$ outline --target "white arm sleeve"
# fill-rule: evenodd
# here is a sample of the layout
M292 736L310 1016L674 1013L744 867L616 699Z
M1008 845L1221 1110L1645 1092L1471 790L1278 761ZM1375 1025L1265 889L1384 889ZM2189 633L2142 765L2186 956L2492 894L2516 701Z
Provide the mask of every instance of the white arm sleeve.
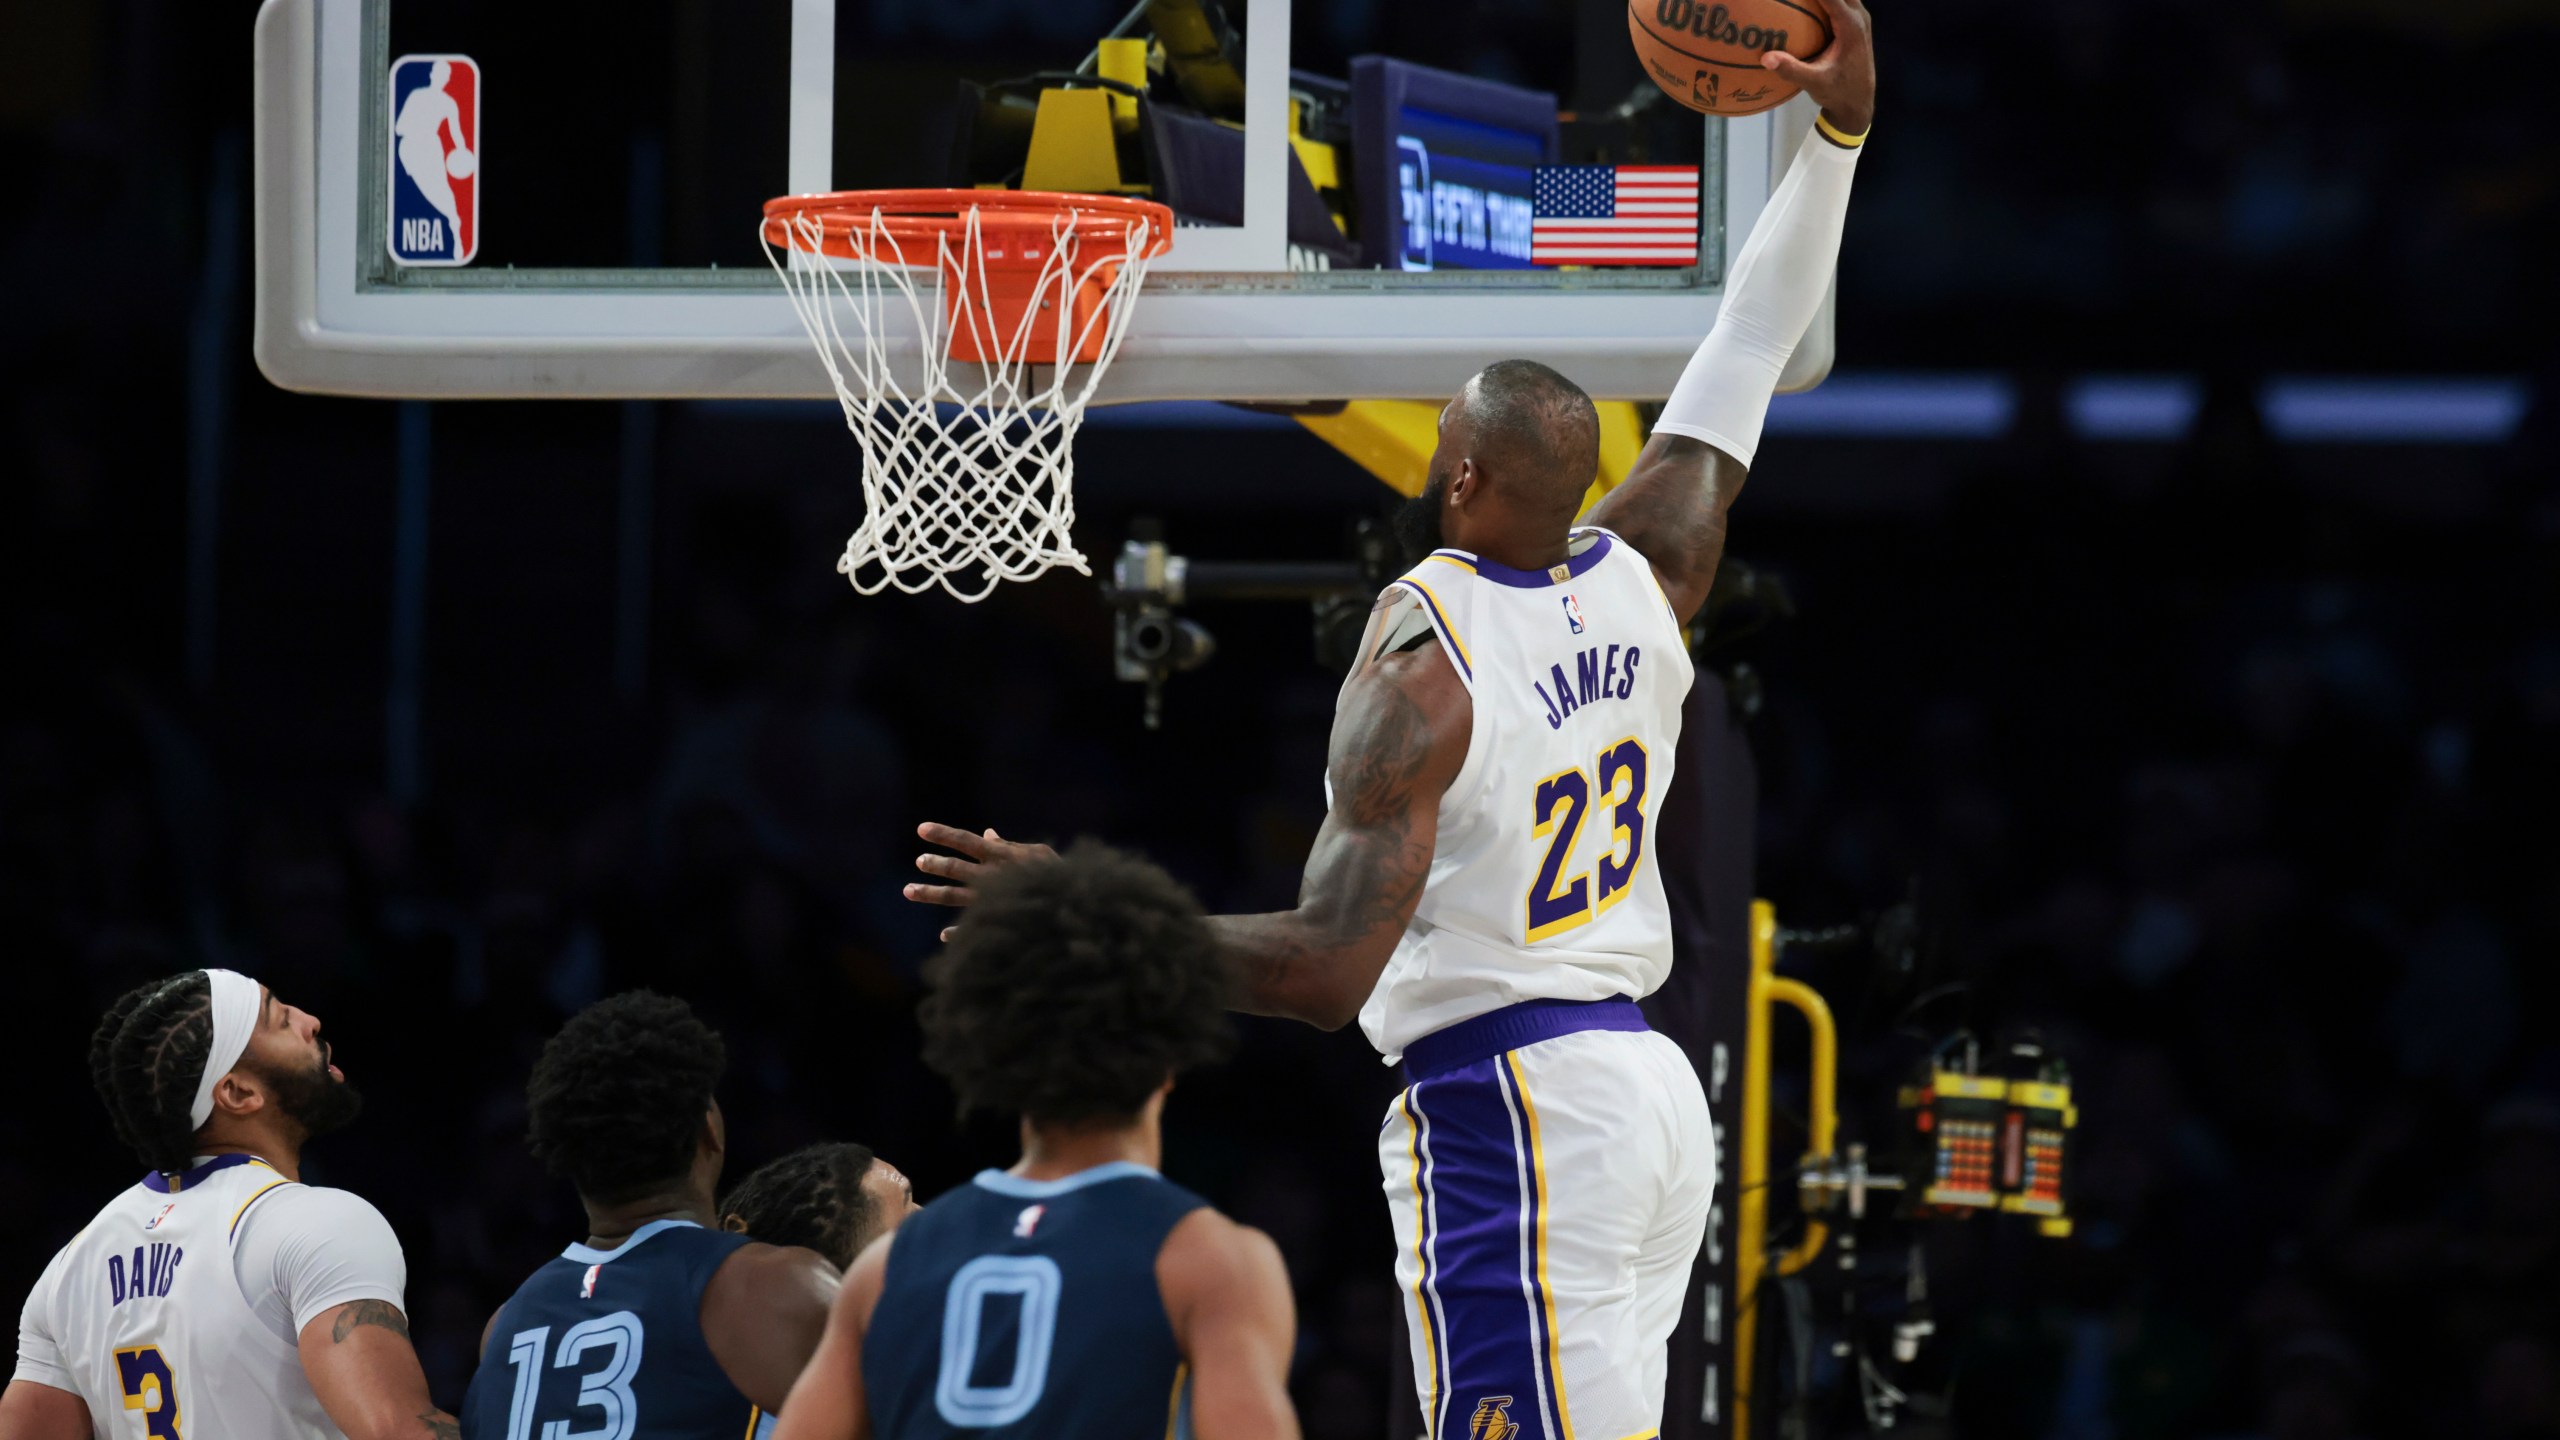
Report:
M289 1184L257 1201L246 1213L232 1256L242 1291L260 1317L290 1342L314 1319L337 1305L361 1299L379 1299L405 1309L405 1258L394 1231L374 1207L351 1192Z
M1756 221L1729 274L1719 318L1676 385L1653 429L1704 441L1748 467L1753 460L1776 384L1827 292L1836 264L1859 149L1837 146L1815 131L1807 133L1794 162Z
M14 1378L77 1394L77 1381L65 1363L52 1329L50 1314L51 1300L68 1257L68 1248L56 1255L24 1302L18 1331L17 1356Z

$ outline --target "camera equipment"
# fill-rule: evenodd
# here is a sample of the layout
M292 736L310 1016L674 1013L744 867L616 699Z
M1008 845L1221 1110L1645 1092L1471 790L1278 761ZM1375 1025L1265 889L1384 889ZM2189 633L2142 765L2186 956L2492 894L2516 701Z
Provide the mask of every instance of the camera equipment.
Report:
M1178 614L1177 608L1197 600L1304 600L1312 603L1315 651L1319 662L1339 670L1349 670L1372 603L1395 572L1395 549L1383 525L1363 520L1353 535L1353 558L1330 561L1205 561L1172 553L1155 521L1136 520L1103 588L1104 600L1115 609L1115 676L1146 687L1145 724L1150 731L1161 727L1163 685L1174 674L1198 668L1215 654L1215 638L1198 622Z
M1805 1151L1792 1167L1769 1151L1768 1123L1745 1121L1740 1168L1738 1367L1760 1382L1741 1391L1763 1415L1776 1411L1779 1433L1807 1433L1817 1408L1851 1403L1870 1435L1946 1414L1947 1357L1923 1354L1941 1322L1931 1303L1925 1254L1929 1231L1950 1221L2021 1216L2049 1239L2072 1234L2065 1189L2078 1119L2068 1066L2030 1029L1988 1048L1968 1028L1948 1030L1917 1059L1910 1080L1893 1093L1837 1097L1839 1038L1829 1005L1807 980L1778 970L1784 957L1816 962L1833 980L1906 994L1931 947L1917 901L1908 898L1864 924L1781 930L1765 902L1755 905L1752 1004L1800 1009L1812 1034ZM1938 987L1897 1008L1862 1005L1873 1031L1910 1036L1907 1022L1934 999L1963 992L1960 985ZM1754 1014L1744 1102L1769 1103L1767 1023ZM1843 1107L1866 1116L1881 1144L1835 1143ZM1782 1180L1794 1169L1792 1218L1749 1187Z

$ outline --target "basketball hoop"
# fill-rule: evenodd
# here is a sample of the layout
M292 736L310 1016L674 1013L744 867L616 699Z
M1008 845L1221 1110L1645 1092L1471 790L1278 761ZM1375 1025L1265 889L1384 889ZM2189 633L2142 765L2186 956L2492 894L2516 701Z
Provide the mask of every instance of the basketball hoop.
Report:
M962 601L982 600L1000 581L1033 579L1056 565L1091 574L1073 543L1072 443L1088 402L1124 337L1147 263L1170 248L1174 217L1165 205L1126 197L1019 191L954 189L857 191L781 197L766 203L760 239L831 379L862 453L863 518L837 565L858 591L943 589ZM911 363L896 318L902 303L918 350ZM927 272L940 284L938 305L919 296Z

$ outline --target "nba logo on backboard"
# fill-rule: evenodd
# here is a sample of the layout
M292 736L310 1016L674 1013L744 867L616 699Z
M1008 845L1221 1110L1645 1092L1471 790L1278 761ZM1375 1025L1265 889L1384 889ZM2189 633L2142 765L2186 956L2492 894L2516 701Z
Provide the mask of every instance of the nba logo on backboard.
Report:
M1562 605L1572 633L1578 635L1584 633L1586 627L1582 612L1575 597L1567 593L1562 599Z
M403 265L456 266L468 263L477 252L479 213L477 197L480 151L480 72L475 61L461 55L412 55L395 60L390 72L389 247L392 260Z

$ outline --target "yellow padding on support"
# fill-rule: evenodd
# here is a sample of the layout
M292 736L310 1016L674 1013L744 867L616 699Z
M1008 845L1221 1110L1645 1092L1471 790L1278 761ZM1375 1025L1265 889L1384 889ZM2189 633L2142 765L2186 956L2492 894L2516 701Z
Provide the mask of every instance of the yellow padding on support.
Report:
M1341 189L1342 179L1338 156L1334 146L1309 139L1302 133L1303 103L1293 96L1289 107L1291 144L1312 186L1320 192Z
M1148 84L1147 54L1150 42L1144 39L1103 39L1097 44L1097 73L1103 78L1124 83L1144 91ZM1110 93L1110 106L1115 127L1120 134L1133 134L1139 125L1138 97L1115 92Z
M1304 414L1295 417L1304 427L1355 461L1394 490L1408 497L1419 495L1426 484L1428 460L1436 444L1440 406L1426 402L1397 400L1352 400L1341 412L1332 415Z
M1437 441L1440 405L1420 401L1358 399L1333 415L1303 414L1294 418L1403 496L1419 495L1427 480L1428 461ZM1586 498L1584 510L1623 480L1643 447L1645 436L1636 406L1631 402L1604 402L1597 405L1600 434L1600 470Z
M1600 402L1597 406L1600 437L1599 475L1586 495L1583 508L1586 512L1626 477L1645 443L1646 438L1641 418L1634 402Z
M1040 94L1024 169L1023 190L1111 194L1122 190L1109 93L1098 89L1048 89Z

